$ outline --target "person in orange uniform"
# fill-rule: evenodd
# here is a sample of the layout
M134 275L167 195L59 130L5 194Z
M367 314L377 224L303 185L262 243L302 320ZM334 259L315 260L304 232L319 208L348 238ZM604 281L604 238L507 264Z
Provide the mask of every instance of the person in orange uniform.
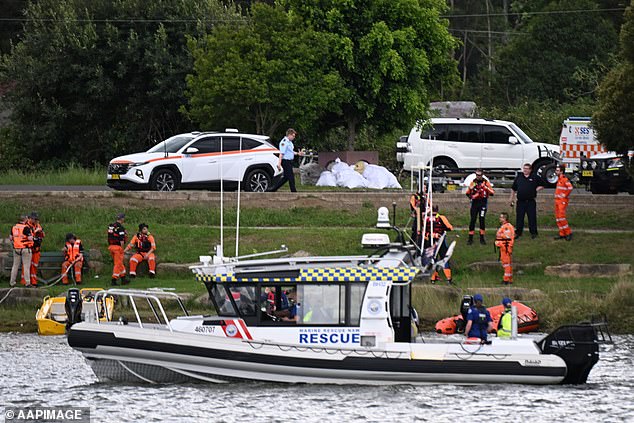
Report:
M149 226L142 222L139 226L139 232L135 234L131 241L125 249L123 253L127 252L133 248L136 248L136 253L130 258L129 269L131 278L135 278L137 265L144 260L147 260L149 269L149 277L154 278L156 274L156 258L154 253L156 249L156 245L154 237L149 231Z
M428 216L425 231L425 248L430 247L431 245L430 232L434 240L439 240L442 235L447 232L454 229L448 220L444 215L439 214L439 208L435 204L432 209L433 213L432 220ZM452 284L452 270L449 261L446 261L443 271L448 283ZM443 240L442 244L439 248L438 253L438 257L442 258L447 254L448 246L445 238ZM438 272L434 272L431 278L432 284L439 280Z
M113 259L113 268L111 284L114 285L118 285L119 279L123 285L130 283L126 277L126 270L124 264L124 247L127 240L127 233L123 225L125 221L125 214L119 213L116 217L116 221L108 226L108 237L109 251Z
M569 202L570 193L571 195L573 188L571 183L565 174L565 166L561 164L556 167L556 174L558 178L554 195L555 201L554 209L555 213L555 218L559 231L559 235L554 239L558 240L563 239L567 241L572 241L572 232L567 221L566 212Z
M38 281L37 276L39 263L41 255L41 246L45 234L41 225L40 225L38 213L34 211L30 214L30 218L27 223L31 229L31 232L33 236L33 242L31 264L30 270L31 286L37 286ZM27 284L24 278L24 269L22 272L22 278L21 282L23 286Z
M513 283L512 260L512 254L515 236L515 229L508 220L508 213L502 212L499 218L501 225L497 232L496 237L495 246L499 248L500 254L500 259L504 272L502 285L509 285Z
M475 178L470 184L466 192L467 197L471 200L469 230L468 245L472 245L475 232L475 223L477 218L479 217L479 226L480 244L486 244L485 237L485 218L487 210L488 197L494 195L494 191L489 181L484 177L482 168L475 171Z
M83 251L84 251L81 240L77 239L75 235L69 232L66 236L66 242L63 250L64 254L64 261L62 265L62 282L65 286L69 283L68 281L69 267L74 271L74 279L77 285L82 283L82 269L84 261Z
M21 263L23 268L26 287L31 287L30 279L31 281L30 273L33 242L32 230L28 224L29 219L25 216L21 216L21 217L17 224L12 227L10 238L13 249L13 263L10 278L10 286L15 286L17 280L20 263Z

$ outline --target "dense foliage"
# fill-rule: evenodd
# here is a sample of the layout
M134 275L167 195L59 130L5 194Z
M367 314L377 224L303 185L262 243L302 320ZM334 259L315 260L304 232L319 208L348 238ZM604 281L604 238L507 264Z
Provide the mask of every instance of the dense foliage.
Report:
M216 21L233 21L238 15L216 0L193 0L185 2L176 0L40 0L29 5L23 38L2 61L2 80L9 85L5 100L12 110L10 131L3 142L3 154L12 153L19 146L19 157L14 157L15 165L22 167L31 159L34 163L56 161L61 162L76 161L80 163L105 162L117 154L143 150L157 140L190 127L178 109L184 102L185 76L191 69L192 61L186 46L186 35L198 36L209 30Z
M288 14L282 9L262 4L256 4L249 19L241 24L218 25L209 35L200 40L190 40L189 45L195 60L193 73L187 77L189 105L186 109L187 115L204 129L221 129L225 127L236 127L242 131L273 135L284 131L291 125L305 134L313 133L320 118L329 110L337 110L346 90L337 71L327 65L329 58L329 38L326 34L318 33L306 27L299 16Z
M415 119L425 117L430 100L473 100L479 105L479 116L517 121L535 140L556 142L562 120L568 116L591 115L603 143L621 152L631 147L634 117L634 33L631 12L624 16L626 0L450 0L187 0L6 0L3 4L0 50L5 54L0 60L0 170L76 162L84 165L103 164L116 155L145 149L155 141L185 130L236 128L279 137L289 125L300 130L300 145L318 149L379 149L382 159L394 157L395 137L408 132Z
M610 149L624 153L629 149L634 149L634 25L634 0L633 0L625 15L625 21L620 32L620 39L622 63L610 71L600 86L599 97L599 106L593 118L594 125L597 130L600 141Z

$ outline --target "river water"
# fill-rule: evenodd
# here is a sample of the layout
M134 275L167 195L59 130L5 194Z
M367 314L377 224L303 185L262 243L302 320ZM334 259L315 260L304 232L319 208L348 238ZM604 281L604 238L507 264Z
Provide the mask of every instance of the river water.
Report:
M386 387L291 385L268 383L156 385L98 383L89 366L80 354L68 347L65 337L39 337L34 334L0 334L0 407L70 406L91 407L92 422L293 422L428 422L486 421L494 419L499 422L634 422L634 335L616 336L613 345L602 346L600 360L591 373L587 384L578 386L481 385L475 386L439 385Z

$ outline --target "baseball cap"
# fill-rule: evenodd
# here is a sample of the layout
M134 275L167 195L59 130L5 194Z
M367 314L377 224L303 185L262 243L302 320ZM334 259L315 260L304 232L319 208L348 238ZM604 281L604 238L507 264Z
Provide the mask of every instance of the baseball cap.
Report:
M483 302L483 296L480 294L475 294L473 298L475 300L473 301L478 301Z
M34 212L31 212L30 217L33 219L37 220L39 219L39 215L36 211L32 211Z
M506 297L505 296L502 300L502 304L506 306L506 305L510 305L512 302L512 300L510 298Z
M123 219L125 218L125 214L123 213L119 213L116 215L116 219Z

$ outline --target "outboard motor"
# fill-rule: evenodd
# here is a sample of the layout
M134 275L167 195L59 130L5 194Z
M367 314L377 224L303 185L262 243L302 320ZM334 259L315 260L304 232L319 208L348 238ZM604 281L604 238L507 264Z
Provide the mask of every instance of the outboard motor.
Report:
M65 308L68 320L67 321L66 329L68 330L72 325L76 323L81 322L82 318L82 300L79 289L73 288L67 292L65 303Z
M456 319L456 333L464 333L465 327L466 327L467 317L469 310L473 304L473 297L470 295L464 295L460 307L460 313L463 319Z
M599 345L594 325L590 324L578 324L576 325L569 325L560 327L539 342L537 344L544 354L554 354L559 356L565 361L567 368L566 378L561 382L564 384L580 384L585 383L592 367L598 362L599 356Z

